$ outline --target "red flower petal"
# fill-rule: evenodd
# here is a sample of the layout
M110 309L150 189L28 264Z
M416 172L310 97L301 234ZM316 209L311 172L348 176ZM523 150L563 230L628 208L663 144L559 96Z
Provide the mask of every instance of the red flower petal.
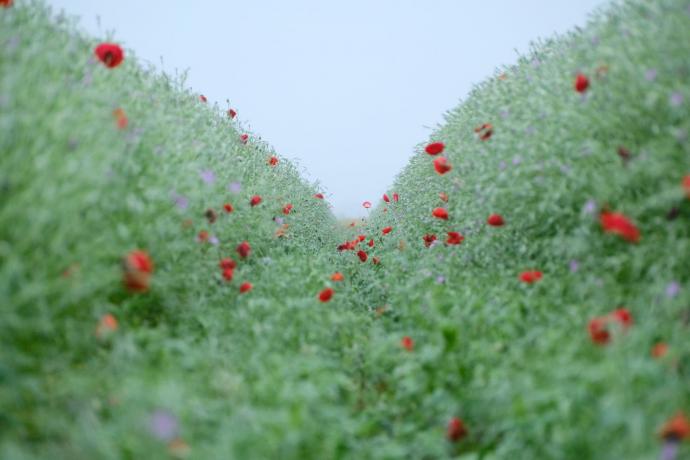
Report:
M247 144L249 138L248 134L243 134L240 136L240 140L243 144Z
M453 417L449 422L447 428L447 438L452 442L456 442L460 440L465 437L468 433L466 428L462 420L457 417Z
M363 207L368 209L369 208L371 207L371 202L367 201L364 201L362 205L363 205Z
M663 439L677 442L690 437L690 422L686 416L682 412L678 412L675 416L669 419L663 426L661 430L660 435Z
M427 145L425 148L426 153L430 155L435 155L439 154L443 152L445 148L445 144L442 142L435 142Z
M225 268L222 273L223 278L227 281L232 281L234 273L234 272L233 268Z
M603 345L607 344L610 340L610 334L606 328L607 318L605 317L596 317L589 321L588 330L591 338L594 343L599 345Z
M251 251L251 247L249 243L245 241L241 243L236 247L236 250L238 254L241 258L245 258L249 256Z
M440 219L447 220L448 218L448 213L446 209L445 208L437 207L432 212L433 217L439 218Z
M339 272L332 273L331 280L336 281L342 281L344 280L344 276L343 274Z
M627 308L622 307L615 310L610 314L613 319L617 321L625 328L631 327L633 323L633 319L631 314Z
M288 204L283 207L283 213L286 215L290 214L291 210L293 209L293 205L292 204Z
M262 200L261 196L257 195L255 195L251 197L250 201L250 205L253 207L261 203L262 201Z
M488 217L487 221L488 225L493 226L503 226L504 224L504 220L502 216L498 214L492 214Z
M610 212L604 212L600 213L600 222L604 232L616 234L628 241L634 243L638 243L640 239L640 232L632 222L622 213Z
M407 350L408 351L413 351L414 346L414 342L412 338L408 336L404 336L401 341L401 346Z
M362 250L357 251L357 255L359 258L361 262L366 262L368 257L367 253Z
M319 296L319 300L324 303L330 301L335 291L331 288L325 288L320 292Z
M446 158L444 157L438 157L434 160L433 165L434 163L434 168L439 175L442 175L448 172L452 169L452 166L448 163Z
M394 202L398 202L399 201L399 197L398 193L393 193L393 198Z
M245 293L250 291L254 288L253 287L252 283L248 282L244 282L239 286L240 293Z
M526 271L521 273L519 277L522 282L529 284L531 284L542 279L542 272L538 271Z
M689 174L684 177L682 182L682 186L689 200L690 200L690 174Z
M228 109L227 114L231 119L234 119L236 117L237 113L236 111L232 109Z
M390 201L390 200L387 194L384 193L383 196L383 200L387 203L391 202Z
M271 156L268 161L268 164L271 166L275 166L278 164L279 160L277 157L273 156Z
M122 62L124 58L124 53L122 49L119 45L111 43L101 43L94 50L95 54L99 60L109 68L113 68L118 66Z
M382 229L382 234L385 235L391 232L392 231L392 227L390 226L388 226Z
M223 207L227 214L228 213L232 213L234 209L232 205L228 203L227 203L223 205Z
M320 199L324 199L324 195L321 193L316 193L314 196L315 198Z
M574 88L577 92L582 93L583 93L588 89L589 85L589 80L584 74L578 73L576 76L574 84Z
M447 231L448 237L446 243L449 245L458 245L462 243L465 237L458 232L450 231L448 233Z
M229 258L223 258L219 263L219 267L224 270L236 268L237 264L236 263L233 259Z
M428 247L437 239L436 235L432 234L427 234L423 236L424 243L426 247Z

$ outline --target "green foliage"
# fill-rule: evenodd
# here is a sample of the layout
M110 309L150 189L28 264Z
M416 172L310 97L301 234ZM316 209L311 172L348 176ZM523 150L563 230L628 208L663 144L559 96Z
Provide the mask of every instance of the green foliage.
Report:
M401 201L378 206L365 230L339 224L290 162L266 165L273 150L255 137L240 143L241 125L185 88L184 80L142 68L128 49L122 66L109 70L91 56L99 41L82 37L71 20L53 17L39 2L0 10L0 458L274 458L649 459L659 452L658 428L679 409L690 413L689 279L690 205L679 184L690 171L689 63L690 19L687 2L681 0L639 1L614 6L594 17L584 30L536 45L531 53L476 88L431 137L444 142L453 171L438 177L422 147L393 185ZM121 259L134 248L146 250L156 264L149 291L140 295L123 288ZM586 322L621 305L630 308L635 324L626 332L615 330L609 346L592 345ZM607 206L630 217L642 231L639 245L601 232L595 209ZM336 245L361 233L376 241L365 264L351 251L336 252ZM152 417L164 410L179 426L175 441L151 432ZM455 444L445 440L445 425L454 416L462 418L470 435ZM224 281L217 265L223 256L239 260L232 282ZM106 313L115 315L120 327L107 336L94 333ZM545 278L531 286L519 283L517 274L526 269L542 270ZM589 76L591 84L584 96L573 91L573 79L579 71ZM445 231L460 231L466 238L460 246L444 246ZM670 345L667 357L653 360L649 349L660 340ZM490 122L495 132L487 141L478 140L474 127ZM251 243L252 255L240 262L234 247L244 239ZM502 213L507 225L495 229L484 224L490 213ZM336 290L330 303L319 303L317 293L328 285ZM449 221L431 218L432 208L447 205ZM121 108L129 125L119 130L112 112ZM426 249L421 238L434 232L442 242ZM412 352L400 347L403 335L415 340ZM219 244L198 241L200 231L207 231ZM240 295L238 285L249 280L255 289ZM616 153L621 145L632 153L626 163ZM665 291L674 280L682 285L677 295ZM335 270L346 275L342 283L329 280ZM253 194L264 197L260 206L248 205ZM204 216L208 208L218 213L214 224ZM278 216L289 226L278 236ZM229 191L230 182L241 182L240 192ZM234 213L224 213L223 203L233 203ZM295 205L291 214L281 213L286 203Z

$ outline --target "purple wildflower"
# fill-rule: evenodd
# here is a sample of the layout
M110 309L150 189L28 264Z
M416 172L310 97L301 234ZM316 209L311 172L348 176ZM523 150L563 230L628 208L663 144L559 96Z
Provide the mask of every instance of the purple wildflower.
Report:
M213 171L211 170L201 170L200 175L201 179L207 184L212 184L215 180L215 175Z
M650 82L654 81L656 79L658 71L652 67L645 72L645 79Z
M669 102L672 107L678 107L682 105L684 101L684 97L682 93L678 91L676 91L671 94L669 98Z
M229 191L236 194L240 192L242 188L240 182L234 181L236 182L231 182L228 186Z
M157 439L164 441L169 441L177 437L179 428L177 418L170 412L159 408L158 410L154 411L150 418L149 425L150 430Z
M578 271L579 267L579 261L574 259L569 262L569 268L572 273L574 273Z
M679 282L675 281L671 281L666 287L665 292L667 297L669 298L673 298L677 296L680 291L680 286Z
M591 199L584 204L583 211L587 214L592 214L596 211L597 205L595 201Z

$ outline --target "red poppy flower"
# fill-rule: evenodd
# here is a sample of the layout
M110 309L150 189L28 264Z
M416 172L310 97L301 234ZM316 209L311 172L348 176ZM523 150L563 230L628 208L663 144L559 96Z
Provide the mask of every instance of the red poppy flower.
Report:
M675 416L666 421L660 432L660 437L666 440L678 442L687 438L690 437L690 422L686 416L682 412L678 412Z
M206 96L202 95L200 95L199 98L201 102L206 103L207 103L207 99Z
M96 336L100 338L104 338L109 335L115 332L118 328L118 321L112 314L108 313L102 316L100 320L96 329Z
M124 57L124 53L122 49L119 45L111 43L101 43L95 48L94 52L97 57L105 66L109 68L113 68L119 65L123 61Z
M126 288L131 292L145 292L149 289L150 278L154 269L154 265L147 252L140 250L133 250L123 259L123 282Z
M393 200L394 202L398 202L399 201L399 197L398 193L393 193Z
M249 138L248 134L243 134L240 136L240 140L243 144L247 144Z
M359 236L358 234L357 240L360 242L364 241L366 238L366 236L361 234Z
M288 204L283 207L283 213L286 215L290 214L291 210L293 209L293 205L292 204Z
M128 123L128 119L125 114L124 110L120 108L118 108L113 111L113 116L115 117L117 125L119 129L124 129L127 127Z
M521 273L519 277L522 282L529 284L531 284L542 279L542 272L538 271L525 271Z
M578 73L576 76L574 83L574 88L577 92L582 93L583 93L588 89L589 85L589 80L584 74Z
M224 268L222 274L223 278L227 281L232 281L234 275L234 271L233 268Z
M448 213L446 209L444 208L438 207L432 210L432 216L440 219L447 220L448 218Z
M438 157L434 160L433 165L434 163L434 168L439 175L442 175L448 172L452 169L452 166L448 163L446 158L444 157Z
M382 234L385 235L391 232L392 231L392 227L390 226L388 226L382 229Z
M369 248L370 247L374 247L375 244L373 239L370 239L368 243Z
M331 279L333 281L342 281L344 280L344 276L343 274L339 272L336 272L332 274Z
M627 164L628 162L631 158L631 153L628 149L623 146L619 146L617 150L618 156L622 159L624 164Z
M658 342L652 347L651 354L654 358L660 358L664 357L667 354L668 350L668 346L666 343L662 342Z
M236 117L237 113L236 111L232 109L228 109L227 114L231 119L234 119Z
M600 215L600 221L604 232L617 234L624 239L630 242L635 243L639 242L640 238L640 232L636 227L626 216L621 213L604 211Z
M13 2L13 0L0 0L0 6L7 7L5 8L12 6Z
M690 200L690 173L683 178L682 186L689 200Z
M253 195L250 200L250 204L252 207L256 206L262 202L262 200L261 196L257 195Z
M414 346L414 342L412 338L408 336L404 336L401 341L401 346L408 351L413 351Z
M445 192L440 192L439 194L439 198L444 202L448 202L449 197L448 196Z
M240 293L245 293L250 291L253 289L253 285L249 282L245 282L241 284L239 288Z
M443 152L445 148L445 144L442 142L435 142L427 145L425 148L426 153L430 155L435 155L439 154Z
M390 200L387 194L384 193L383 195L383 199L386 203L390 203Z
M277 157L273 156L271 156L268 161L268 164L271 166L275 166L278 164L279 160Z
M204 230L200 230L197 236L197 241L200 242L207 242L209 239L209 235L208 231Z
M458 232L450 231L446 233L448 233L448 237L446 241L447 245L458 245L462 243L465 237Z
M607 344L610 340L610 334L606 327L607 321L607 317L596 317L589 321L588 330L592 340L595 344L602 345Z
M453 417L449 422L447 428L447 438L452 442L456 442L460 440L466 436L468 432L462 420L457 417Z
M492 214L488 217L487 221L488 225L493 226L503 226L504 224L504 220L502 216L498 214Z
M622 307L613 311L610 315L613 319L617 321L625 328L631 327L633 323L633 319L631 314L627 308Z
M375 256L374 258L373 256L372 263L375 265L379 265L380 263L380 258Z
M437 239L436 235L432 234L427 234L423 236L424 243L426 247L428 247Z
M223 207L227 214L228 213L232 213L234 210L233 206L231 204L227 203L223 205Z
M484 123L473 130L479 135L479 139L483 141L487 140L492 136L493 132L493 128L492 124L488 123Z
M222 269L232 269L236 268L237 264L236 263L233 259L229 258L223 258L219 263L219 267Z
M315 198L320 199L324 199L324 195L321 193L316 193L314 196Z
M363 207L368 209L369 208L371 207L371 202L368 201L364 201L362 205Z
M335 291L331 288L324 288L319 294L319 300L324 303L330 301Z
M251 247L249 243L246 241L241 242L236 248L236 250L238 254L241 258L245 258L249 256L251 251Z
M362 250L357 251L357 255L359 258L361 262L366 262L368 257L367 253Z

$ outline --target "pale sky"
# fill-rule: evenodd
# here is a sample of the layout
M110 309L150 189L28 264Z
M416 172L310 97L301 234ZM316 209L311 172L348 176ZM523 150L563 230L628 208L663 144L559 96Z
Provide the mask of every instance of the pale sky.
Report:
M589 13L608 0L346 0L224 0L46 0L58 10L81 17L81 27L95 37L104 37L107 31L114 31L116 41L134 50L138 57L157 65L169 72L189 70L187 86L224 107L228 98L242 123L274 147L280 156L300 162L305 180L318 180L337 217L358 217L366 215L362 201L377 202L412 156L416 144L424 143L447 111L455 107L468 92L501 65L515 63L518 53L527 54L530 41L570 30L574 25L584 25Z

